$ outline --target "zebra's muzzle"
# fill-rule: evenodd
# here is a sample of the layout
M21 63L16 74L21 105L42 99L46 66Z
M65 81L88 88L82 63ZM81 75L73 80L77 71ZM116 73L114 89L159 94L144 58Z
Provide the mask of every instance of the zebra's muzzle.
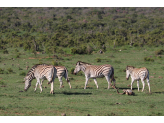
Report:
M127 81L129 78L126 78Z
M76 73L73 74L76 75Z
M24 91L27 91L27 89L24 89Z

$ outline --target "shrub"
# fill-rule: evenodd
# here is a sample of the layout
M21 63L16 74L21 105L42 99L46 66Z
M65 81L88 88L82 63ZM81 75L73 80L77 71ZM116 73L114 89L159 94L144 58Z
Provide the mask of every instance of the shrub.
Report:
M96 62L101 62L101 59L100 58L96 58Z
M3 54L8 54L8 50L6 49L4 49L3 52Z
M134 47L138 47L138 44L136 43L133 44Z
M144 57L144 61L149 61L154 62L154 59L153 59L149 57Z
M52 65L55 66L62 66L62 64L60 62L56 61L52 61Z
M0 67L0 74L3 74L4 73L4 69L1 69Z
M17 49L15 49L15 52L19 52L19 50Z
M71 53L73 54L77 54L77 49L75 48L71 48Z
M18 75L23 76L27 75L26 74L25 72L22 72Z
M160 50L155 51L155 55L162 55L164 52L164 50L160 49Z
M16 54L15 58L20 58L20 55L18 54Z
M74 72L74 68L71 68L70 73L73 74Z
M8 73L13 73L13 69L11 68L9 68L7 69Z

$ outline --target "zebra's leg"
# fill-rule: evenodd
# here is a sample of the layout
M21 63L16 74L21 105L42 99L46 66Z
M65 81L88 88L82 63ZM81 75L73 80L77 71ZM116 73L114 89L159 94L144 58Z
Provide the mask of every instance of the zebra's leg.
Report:
M138 90L139 92L139 80L137 80L137 84Z
M36 91L38 85L38 81L37 80L36 85L34 91Z
M53 85L54 87L54 81L51 82L51 87L50 94L54 94Z
M131 89L132 91L132 86L134 81L132 78L131 85Z
M94 81L97 87L97 90L99 88L97 82L96 78L95 77Z
M63 81L62 83L62 78L63 77L59 76L58 77L60 84L60 89L62 87Z
M72 87L69 80L67 80L68 83L70 87L71 90L72 88Z
M108 90L110 88L111 82L109 76L105 76L106 79L108 83Z
M142 92L144 91L145 83L143 79L141 79L143 85Z
M40 78L38 81L40 88L40 94L42 91L42 86L40 82Z
M86 80L84 89L86 89L86 87L88 83L89 78L87 77L86 76Z
M42 86L44 79L42 79L41 82L41 86Z
M147 82L149 89L149 93L151 93L149 80L147 77Z

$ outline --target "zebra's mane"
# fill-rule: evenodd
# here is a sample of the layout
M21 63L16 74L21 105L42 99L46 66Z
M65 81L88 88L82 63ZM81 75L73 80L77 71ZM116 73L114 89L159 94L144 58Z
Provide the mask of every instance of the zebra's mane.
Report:
M136 67L132 66L127 66L126 69L130 68L129 67L134 69Z
M46 64L35 64L29 71L26 76L30 75L31 72L34 71L35 68L40 65L48 65Z
M79 61L75 64L77 65L77 63L79 63L91 65L90 63L82 62L83 61Z

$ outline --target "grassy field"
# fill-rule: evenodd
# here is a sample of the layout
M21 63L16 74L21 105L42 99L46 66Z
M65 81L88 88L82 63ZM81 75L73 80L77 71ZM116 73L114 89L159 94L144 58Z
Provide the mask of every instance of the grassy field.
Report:
M85 116L89 115L96 116L164 116L164 100L163 96L164 92L163 73L164 67L164 55L156 56L154 52L163 48L161 47L142 47L144 48L136 47L125 46L121 47L118 47L114 50L109 48L104 54L100 54L96 52L93 52L92 55L70 55L70 50L65 48L66 54L57 54L60 59L53 58L53 55L41 54L42 53L35 55L29 52L22 49L8 49L9 54L4 54L0 52L0 111L0 116L60 116L64 113L68 116ZM131 78L127 81L125 77L125 69L127 65L132 65L136 67L147 67L150 74L150 78L151 94L148 93L148 88L146 80L145 83L145 88L144 92L141 92L142 87L142 83L140 81L140 91L138 92L137 88L137 84L135 81L133 85L133 90L136 96L118 95L115 89L111 88L107 91L107 82L105 78L97 78L99 89L97 89L92 78L89 82L86 90L83 89L85 80L84 74L81 73L77 75L70 74L72 68L75 68L75 65L78 60L82 61L97 65L106 64L110 64L114 67L115 71L116 87L118 87L120 92L122 92L122 89L131 89L127 86L131 84ZM33 67L32 66L39 63L43 63L52 64L54 60L58 61L64 66L68 68L72 89L69 88L69 86L64 78L63 79L64 88L59 89L59 82L57 78L55 79L54 90L55 94L53 95L50 94L50 85L47 85L47 80L44 81L43 86L43 91L41 94L39 87L35 93L34 89L36 82L35 78L32 82L32 85L27 92L24 92L24 83L23 79L28 71L25 66ZM144 61L145 56L150 58L155 60L153 61ZM97 62L97 58L101 58L101 62Z

